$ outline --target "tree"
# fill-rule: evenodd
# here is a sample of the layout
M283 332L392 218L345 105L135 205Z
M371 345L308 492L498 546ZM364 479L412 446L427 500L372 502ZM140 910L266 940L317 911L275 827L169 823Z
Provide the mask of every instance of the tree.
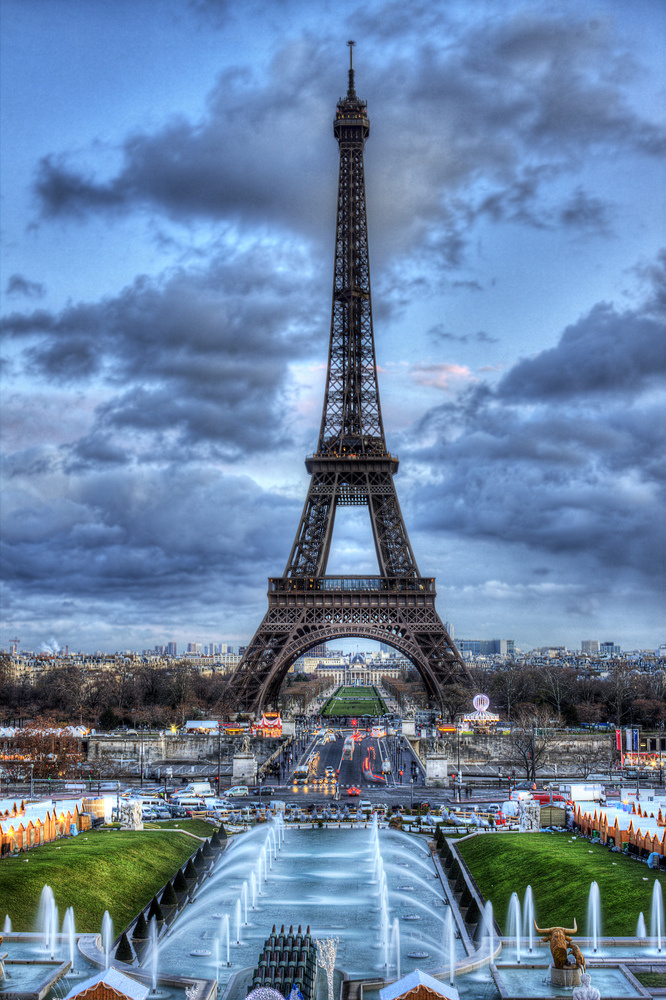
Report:
M471 712L471 707L472 693L469 688L457 683L445 685L441 688L440 704L443 712L446 714L448 721L454 722L457 716L461 715L466 710Z
M615 721L616 727L620 728L623 720L628 713L630 703L632 699L635 680L632 669L624 660L613 661L609 674L608 683L607 703L610 715Z
M4 771L10 770L17 779L21 774L26 777L32 765L34 778L64 777L76 775L83 758L80 747L80 741L65 730L51 727L47 720L38 718L16 732L15 736L7 740L6 752L12 759L10 763L3 761Z
M575 687L575 672L569 669L554 665L547 666L540 671L538 676L540 689L544 698L552 707L556 715L561 716L563 712L563 708L571 703L571 697Z
M512 661L508 661L504 668L496 671L492 678L492 700L498 707L505 710L507 719L511 719L514 706L522 702L529 702L533 700L534 688L532 671Z
M536 772L545 763L550 749L555 741L553 730L549 728L550 710L546 708L534 705L522 704L516 708L509 738L507 759L511 765L524 770L528 780L536 781Z

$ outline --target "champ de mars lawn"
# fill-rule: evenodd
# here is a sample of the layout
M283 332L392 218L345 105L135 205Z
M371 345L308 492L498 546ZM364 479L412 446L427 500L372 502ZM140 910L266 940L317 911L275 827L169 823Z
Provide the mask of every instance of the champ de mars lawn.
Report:
M6 913L10 914L13 931L35 931L40 896L45 883L52 888L59 912L62 916L68 906L73 905L77 932L96 932L100 930L104 911L108 909L117 934L126 926L201 845L202 840L174 829L134 831L119 831L102 829L34 848L15 857L7 857L0 862L0 924ZM192 821L174 824L200 838L212 835L214 827L205 823Z
M483 835L457 842L458 850L470 869L484 898L491 901L495 918L505 933L510 897L515 890L522 904L527 884L532 886L536 920L539 925L573 927L574 917L581 935L586 936L588 898L591 882L596 881L599 887L602 913L601 931L603 936L635 936L639 913L643 912L649 933L652 895L655 878L663 883L664 875L630 858L571 833L523 833Z

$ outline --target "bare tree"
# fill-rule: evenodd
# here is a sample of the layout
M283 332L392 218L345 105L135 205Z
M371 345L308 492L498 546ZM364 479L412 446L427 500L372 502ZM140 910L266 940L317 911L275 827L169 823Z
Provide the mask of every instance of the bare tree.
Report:
M459 684L455 683L446 685L441 688L441 693L440 702L443 712L446 712L449 721L454 722L457 716L462 714L465 711L471 711L473 693L469 688Z
M545 707L525 704L516 707L509 737L508 754L508 761L510 765L524 770L528 780L536 781L536 772L545 763L550 749L555 741L554 731L549 726L551 712Z
M634 694L634 686L636 682L630 665L623 660L613 661L608 680L607 703L610 713L615 720L617 728L621 726L623 719L627 713Z
M553 708L558 716L562 715L564 705L570 703L576 680L574 671L554 665L543 668L539 673L539 685L545 699Z

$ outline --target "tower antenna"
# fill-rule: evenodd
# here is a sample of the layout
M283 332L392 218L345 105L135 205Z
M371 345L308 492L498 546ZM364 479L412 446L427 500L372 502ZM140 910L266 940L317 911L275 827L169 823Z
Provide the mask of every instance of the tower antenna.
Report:
M349 40L347 43L349 47L350 57L349 80L347 98L355 98L356 96L354 82L353 53L353 48L355 44L354 40Z

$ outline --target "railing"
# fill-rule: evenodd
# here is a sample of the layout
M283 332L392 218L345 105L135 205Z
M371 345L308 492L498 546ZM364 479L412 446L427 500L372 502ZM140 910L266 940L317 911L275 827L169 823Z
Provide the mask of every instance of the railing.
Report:
M408 591L412 592L435 593L435 578L363 576L352 576L332 577L325 576L321 577L293 577L269 578L269 593L284 592L330 591L355 592L359 591L400 592Z

